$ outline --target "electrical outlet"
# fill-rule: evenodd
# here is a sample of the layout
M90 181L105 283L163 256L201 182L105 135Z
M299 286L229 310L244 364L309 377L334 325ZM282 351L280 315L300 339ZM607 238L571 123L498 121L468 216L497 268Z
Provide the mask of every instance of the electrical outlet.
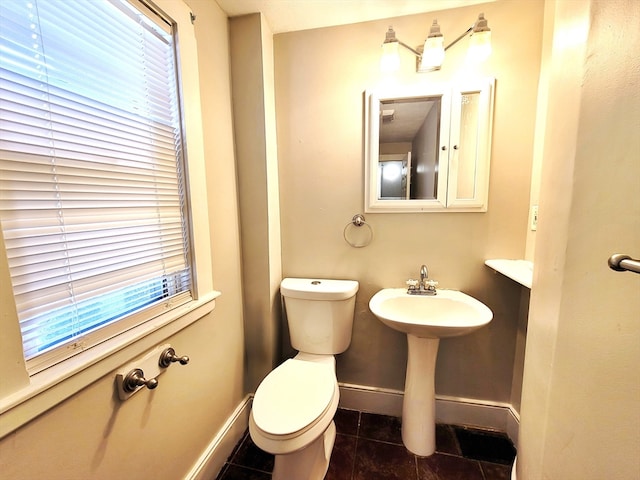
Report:
M538 216L538 205L533 205L531 208L531 217L530 215L531 220L530 227L532 231L536 231L537 230Z

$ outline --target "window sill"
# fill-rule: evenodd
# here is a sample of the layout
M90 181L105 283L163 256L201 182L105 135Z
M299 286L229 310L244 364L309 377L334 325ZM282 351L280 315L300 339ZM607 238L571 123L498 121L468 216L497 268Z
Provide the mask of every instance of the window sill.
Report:
M221 292L213 291L199 299L191 302L79 354L57 365L30 377L30 384L0 399L0 439L112 371L116 369L134 357L164 341L171 336L213 311L216 299Z

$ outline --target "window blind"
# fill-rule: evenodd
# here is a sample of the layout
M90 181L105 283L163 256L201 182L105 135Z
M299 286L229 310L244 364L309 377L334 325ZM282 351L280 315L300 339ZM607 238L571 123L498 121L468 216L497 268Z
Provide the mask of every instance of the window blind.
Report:
M34 373L191 299L191 288L181 128L174 41L170 27L164 19L151 18L125 1L113 0L11 0L0 3L0 216L28 368Z

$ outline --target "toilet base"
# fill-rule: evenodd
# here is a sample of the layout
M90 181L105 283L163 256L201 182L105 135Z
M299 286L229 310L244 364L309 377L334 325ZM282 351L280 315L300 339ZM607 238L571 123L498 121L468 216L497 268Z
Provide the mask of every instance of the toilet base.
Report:
M290 454L279 454L275 455L275 463L272 476L272 480L322 480L327 471L336 435L336 428L333 420L324 433L306 447Z

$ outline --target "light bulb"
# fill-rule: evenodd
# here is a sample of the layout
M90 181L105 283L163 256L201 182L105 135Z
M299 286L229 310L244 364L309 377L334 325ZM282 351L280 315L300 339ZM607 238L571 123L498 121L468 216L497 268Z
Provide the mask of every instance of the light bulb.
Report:
M400 66L400 61L399 50L397 41L383 43L382 48L382 54L380 62L380 67L381 71L386 73L391 72L397 71Z
M474 25L470 40L470 44L467 56L472 62L479 63L487 59L490 55L492 50L491 45L491 32L488 26L488 23L483 13L480 13Z
M486 60L492 54L491 37L491 31L484 31L480 32L474 32L470 39L470 43L467 55L470 60L476 63L480 63Z
M445 53L444 44L444 38L440 30L440 26L435 19L430 28L430 32L424 44L423 51L418 70L421 72L426 71L439 70L444 60Z
M425 42L422 57L420 63L419 71L423 71L436 70L440 68L444 60L445 54L444 47L443 36L437 37L428 37Z

